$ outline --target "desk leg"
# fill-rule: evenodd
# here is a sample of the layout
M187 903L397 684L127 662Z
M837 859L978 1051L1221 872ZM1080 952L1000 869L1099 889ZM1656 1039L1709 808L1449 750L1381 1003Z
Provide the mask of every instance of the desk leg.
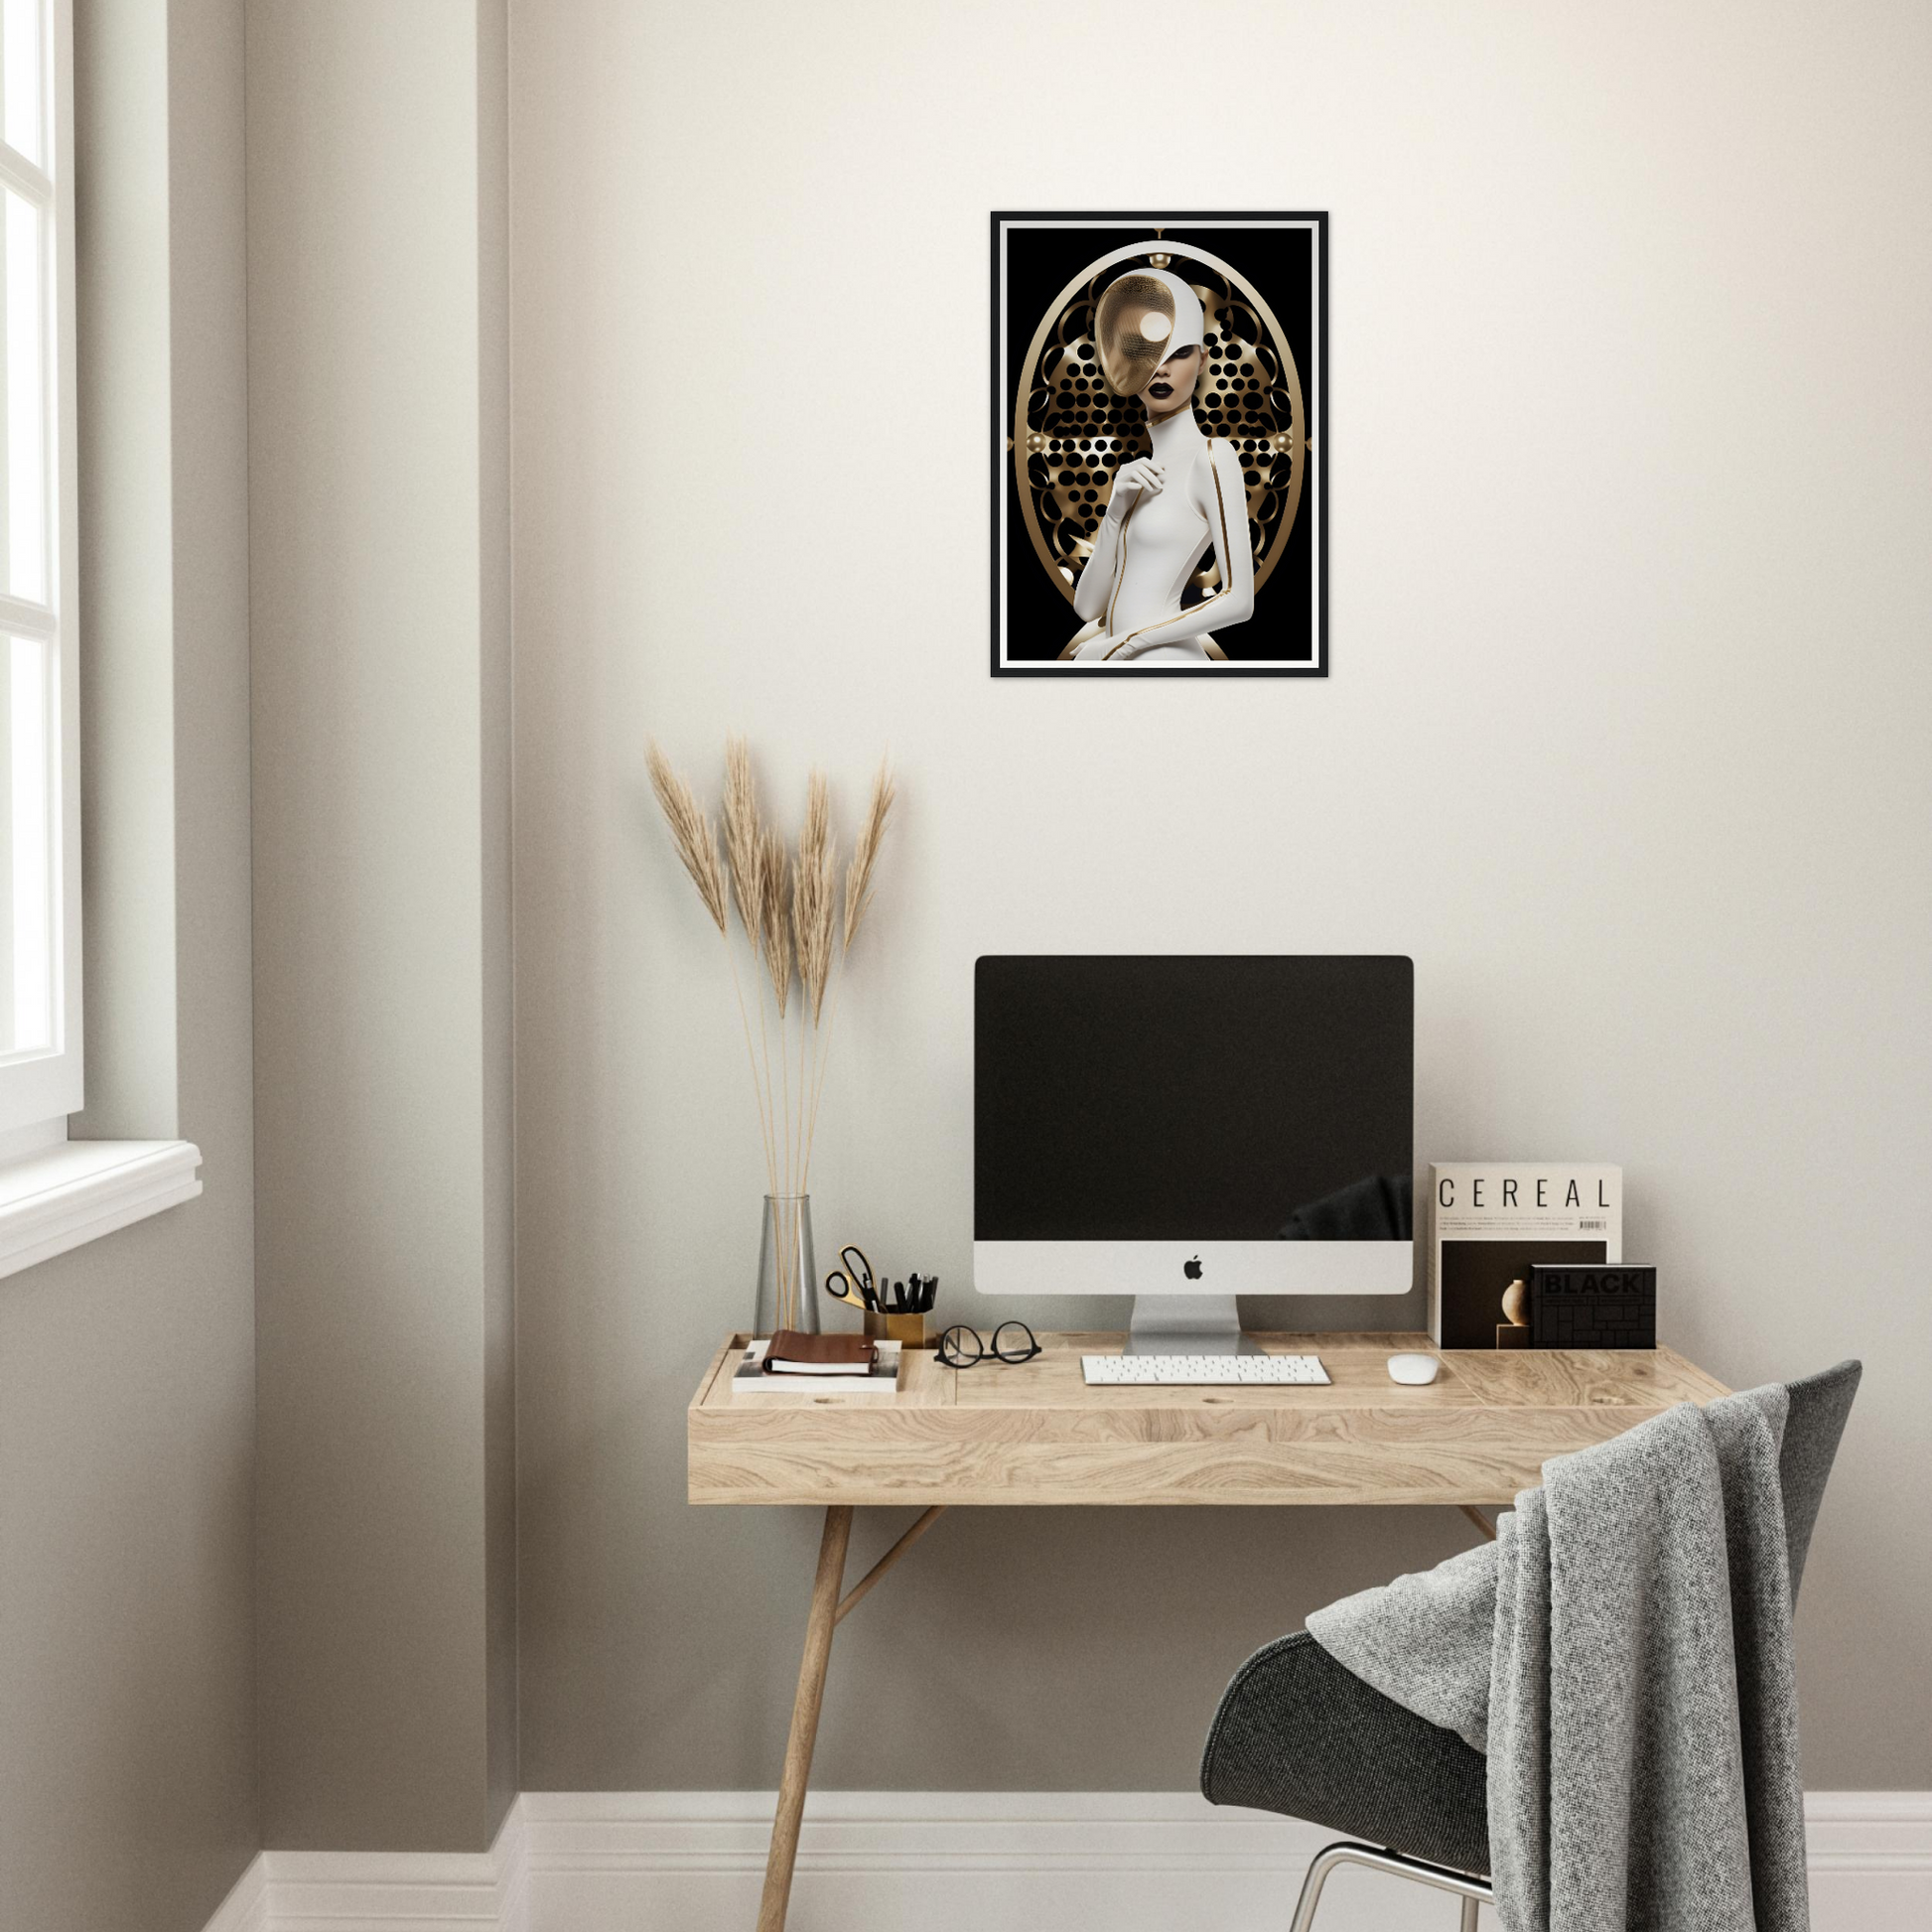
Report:
M804 1803L838 1606L853 1514L851 1506L833 1505L826 1514L758 1922L758 1932L783 1932Z

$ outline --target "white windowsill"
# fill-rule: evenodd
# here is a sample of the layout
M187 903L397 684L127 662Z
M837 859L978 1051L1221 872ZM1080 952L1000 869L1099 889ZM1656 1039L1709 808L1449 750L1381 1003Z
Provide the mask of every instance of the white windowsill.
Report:
M201 1194L200 1149L185 1141L75 1141L62 1143L0 1167L0 1277L10 1275Z

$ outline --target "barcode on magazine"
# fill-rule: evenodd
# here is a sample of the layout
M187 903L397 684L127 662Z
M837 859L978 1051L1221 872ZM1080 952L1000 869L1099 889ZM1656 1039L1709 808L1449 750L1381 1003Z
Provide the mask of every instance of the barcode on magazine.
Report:
M1608 1223L1603 1217L1592 1219L1581 1219L1578 1224L1580 1231L1589 1230L1606 1231Z

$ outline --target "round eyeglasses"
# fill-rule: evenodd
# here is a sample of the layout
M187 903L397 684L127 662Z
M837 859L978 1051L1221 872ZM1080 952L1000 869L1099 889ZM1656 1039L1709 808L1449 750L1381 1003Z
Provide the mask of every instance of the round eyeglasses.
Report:
M1036 1357L1042 1350L1033 1330L1022 1320L1003 1321L994 1331L990 1348L976 1329L963 1324L955 1324L942 1332L937 1345L937 1355L942 1364L958 1369L969 1368L991 1358L1013 1365Z

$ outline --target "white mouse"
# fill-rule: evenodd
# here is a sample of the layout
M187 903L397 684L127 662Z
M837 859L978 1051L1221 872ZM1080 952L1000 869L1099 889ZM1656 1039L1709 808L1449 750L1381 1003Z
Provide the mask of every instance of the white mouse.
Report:
M1388 1373L1395 1382L1408 1385L1425 1385L1436 1381L1441 1365L1439 1357L1427 1353L1406 1352L1391 1355L1387 1362Z

